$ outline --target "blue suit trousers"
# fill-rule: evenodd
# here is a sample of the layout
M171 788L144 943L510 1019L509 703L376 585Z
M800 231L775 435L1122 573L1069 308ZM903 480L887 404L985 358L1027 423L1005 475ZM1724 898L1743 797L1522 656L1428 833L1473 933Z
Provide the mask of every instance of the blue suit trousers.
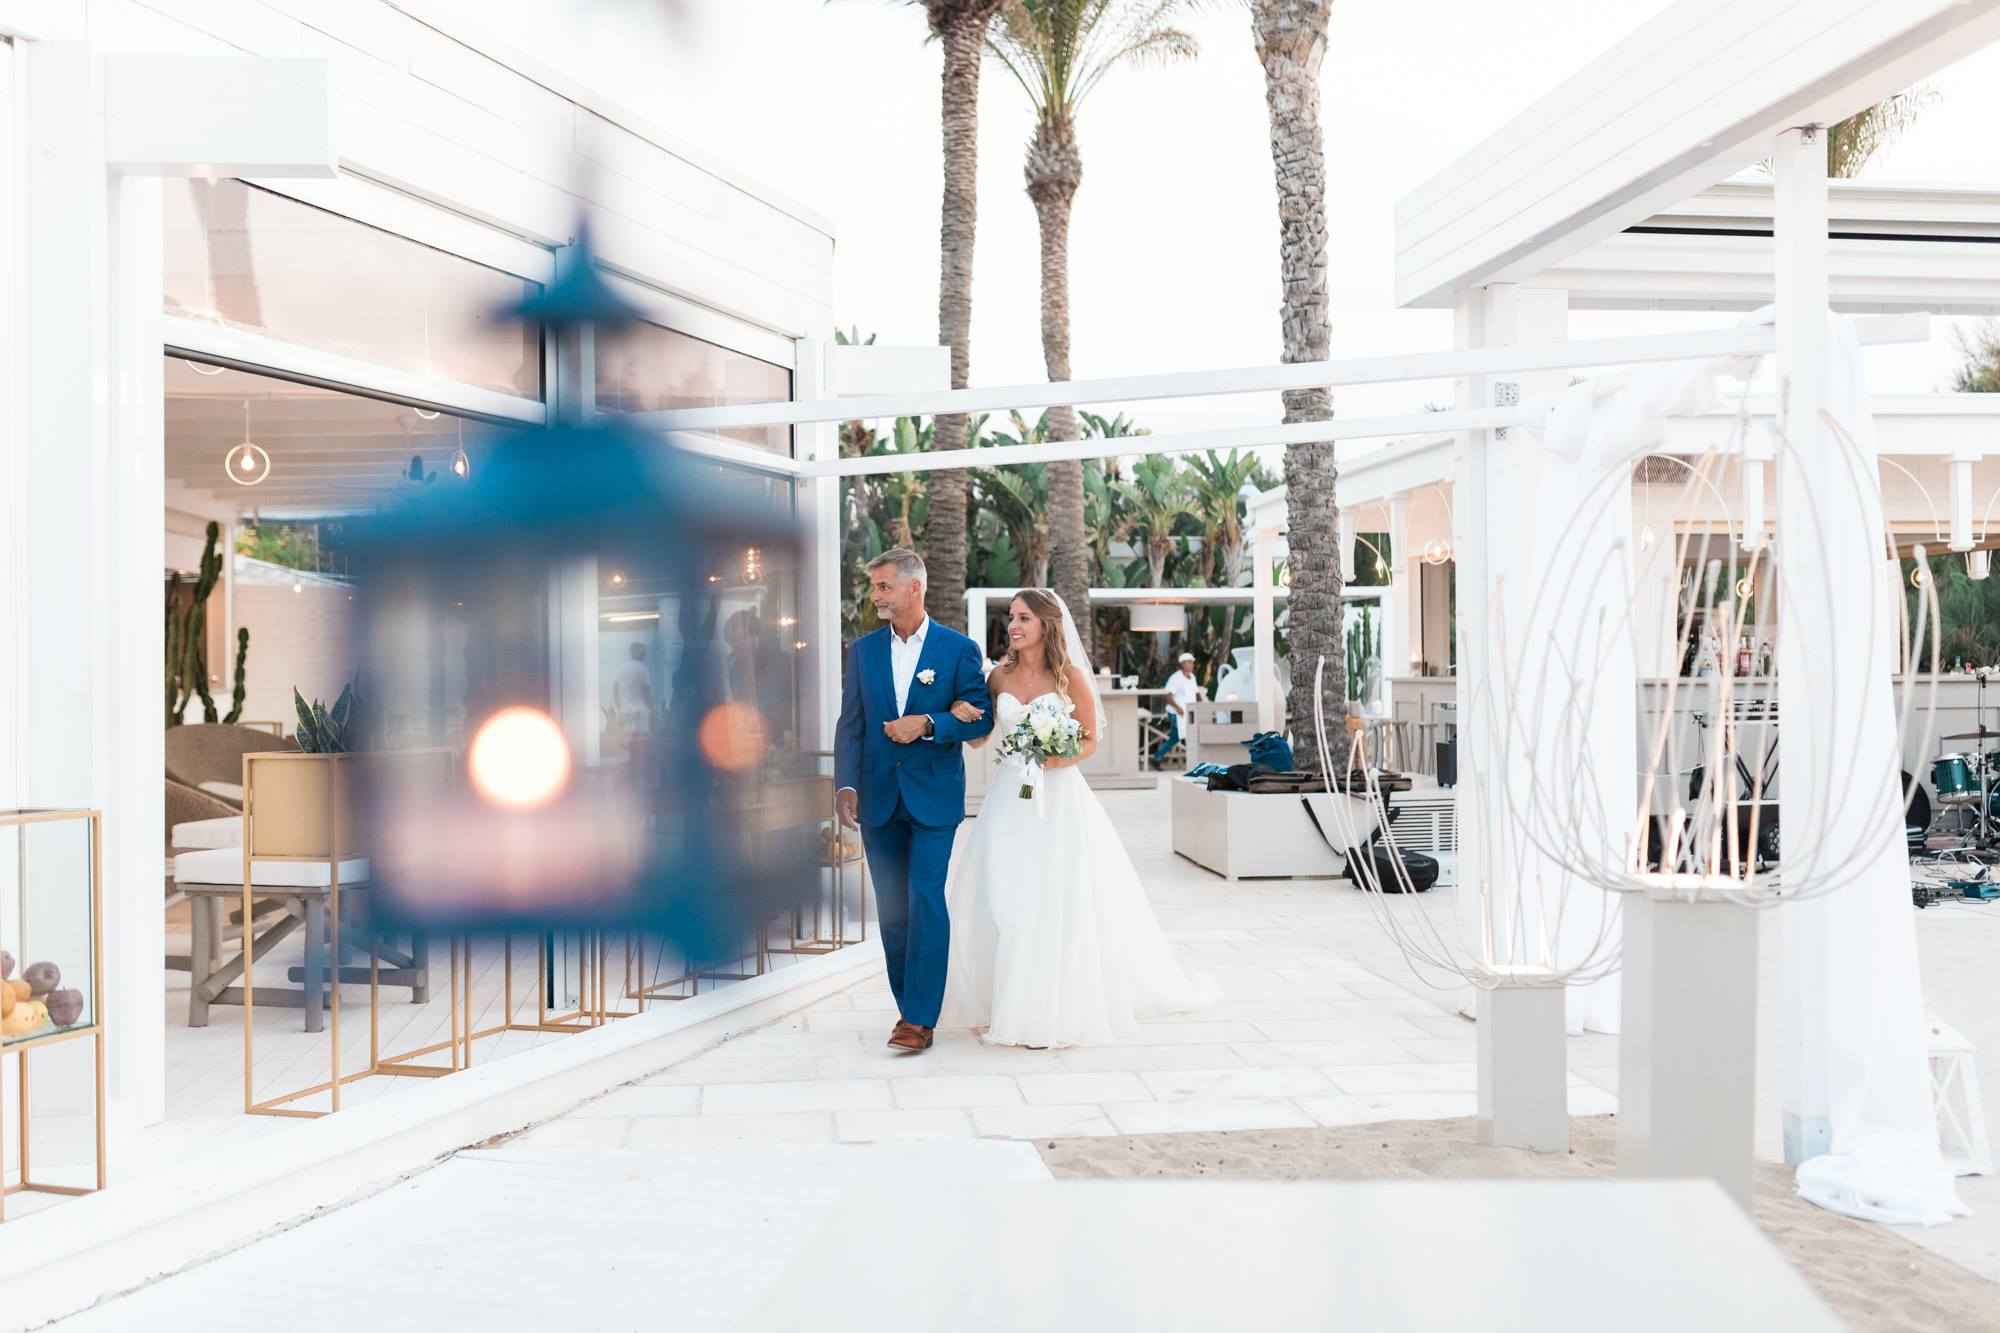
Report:
M944 996L950 945L950 925L945 902L946 881L957 825L927 826L915 821L900 798L889 820L861 830L876 889L879 926L891 990L903 1019L918 1026L936 1027Z

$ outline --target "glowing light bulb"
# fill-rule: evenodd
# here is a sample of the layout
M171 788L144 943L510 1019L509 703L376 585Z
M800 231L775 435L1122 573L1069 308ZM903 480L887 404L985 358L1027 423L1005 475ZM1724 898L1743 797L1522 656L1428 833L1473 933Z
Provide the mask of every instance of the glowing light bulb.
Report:
M570 778L572 766L568 745L558 725L545 713L529 706L505 708L488 719L475 735L468 754L468 770L474 788L489 802L514 809L529 809L546 804L562 790Z

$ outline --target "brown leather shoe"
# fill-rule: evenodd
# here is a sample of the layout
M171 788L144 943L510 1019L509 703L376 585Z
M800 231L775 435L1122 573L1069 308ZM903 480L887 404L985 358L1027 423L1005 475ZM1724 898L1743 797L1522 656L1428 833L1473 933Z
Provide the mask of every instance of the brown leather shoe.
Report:
M908 1053L918 1053L929 1049L933 1045L934 1033L932 1028L919 1026L905 1022L901 1024L888 1043L892 1048Z
M899 1019L892 1029L888 1042L891 1047L895 1047L898 1040L911 1025L907 1021Z

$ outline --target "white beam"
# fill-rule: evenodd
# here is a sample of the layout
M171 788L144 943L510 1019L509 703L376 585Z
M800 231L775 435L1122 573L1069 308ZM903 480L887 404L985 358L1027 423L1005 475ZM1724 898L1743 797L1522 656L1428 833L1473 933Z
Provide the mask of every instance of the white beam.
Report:
M1456 296L1492 282L1534 280L1579 250L1685 199L1766 154L1771 136L1790 125L1831 124L1913 84L2000 36L2000 0L1679 0L1397 204L1397 300L1402 305L1450 305Z
M169 354L187 353L253 373L275 369L304 382L335 387L353 386L402 403L446 408L462 414L501 421L543 424L547 410L541 401L431 376L421 375L328 352L222 324L179 316L163 316L160 321L163 342Z
M1522 406L1463 412L1409 414L1395 417L1334 419L1328 422L1259 425L1187 432L994 447L960 452L892 453L826 460L804 465L802 473L808 476L874 475L1139 455L1152 456L1190 452L1221 451L1319 441L1394 437L1426 430L1532 425L1540 420L1543 408Z
M667 430L710 430L837 421L1168 399L1583 368L1597 366L1768 354L1777 346L1770 328L1737 327L1690 333L1648 335L1226 369L879 396L669 410L634 414L629 419L638 426Z
M217 178L244 176L331 178L337 175L337 151L332 130L330 64L325 60L135 54L104 56L106 160L111 172L161 176Z

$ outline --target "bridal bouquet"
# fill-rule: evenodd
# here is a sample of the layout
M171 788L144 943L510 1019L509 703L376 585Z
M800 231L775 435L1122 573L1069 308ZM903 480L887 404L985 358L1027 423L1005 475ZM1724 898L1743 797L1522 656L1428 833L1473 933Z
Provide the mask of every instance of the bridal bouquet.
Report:
M1026 714L998 743L998 751L1002 757L1019 757L1027 767L1019 794L1021 799L1033 799L1044 775L1043 765L1051 758L1073 758L1082 751L1082 725L1073 715L1073 705L1062 702L1058 696L1046 695L1029 704Z

